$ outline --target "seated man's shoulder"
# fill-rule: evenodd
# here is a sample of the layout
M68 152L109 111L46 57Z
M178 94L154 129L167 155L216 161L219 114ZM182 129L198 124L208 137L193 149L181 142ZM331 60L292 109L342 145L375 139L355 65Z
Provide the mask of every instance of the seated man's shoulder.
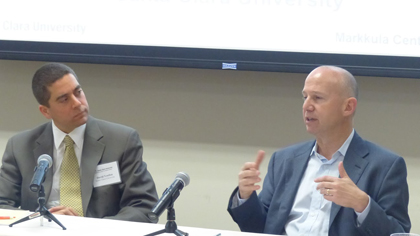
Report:
M93 121L98 125L102 132L105 132L109 134L115 135L122 134L120 135L125 135L135 132L133 133L137 133L138 132L134 129L128 126L121 124L108 121L94 118Z
M43 133L44 133L47 128L49 128L48 125L51 127L51 121L46 123L42 124L34 128L25 130L17 133L13 135L10 139L13 140L31 140L36 139ZM51 128L49 129L52 130Z
M367 141L365 139L365 143L368 148L369 152L369 156L373 158L377 158L379 156L381 159L381 161L387 161L385 160L394 161L397 159L403 158L401 156L390 150L385 147L379 145L373 142Z

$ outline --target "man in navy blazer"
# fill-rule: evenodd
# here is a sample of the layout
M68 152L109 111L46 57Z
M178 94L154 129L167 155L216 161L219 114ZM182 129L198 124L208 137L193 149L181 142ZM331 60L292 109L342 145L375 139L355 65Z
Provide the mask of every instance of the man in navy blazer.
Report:
M264 157L264 152L260 151L255 162L246 162L239 173L239 185L230 198L228 210L234 220L242 231L274 234L301 235L336 235L341 236L374 235L383 236L398 232L409 232L411 227L408 211L408 201L409 197L406 166L403 158L373 143L362 139L353 128L353 119L357 104L358 90L356 81L350 73L342 68L331 66L322 66L313 70L306 79L302 93L304 98L303 116L307 131L315 136L316 140L298 144L277 151L271 157L261 193L257 196L256 191L261 187L255 184L260 182L259 166Z

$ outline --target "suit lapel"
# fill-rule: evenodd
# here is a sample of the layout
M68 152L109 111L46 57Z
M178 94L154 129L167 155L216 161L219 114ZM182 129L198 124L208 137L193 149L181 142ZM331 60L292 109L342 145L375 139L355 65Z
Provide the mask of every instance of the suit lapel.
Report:
M296 154L294 158L290 158L289 161L292 161L291 166L293 166L291 175L290 180L290 185L293 186L294 195L296 195L298 189L304 173L305 173L309 159L312 148L315 143L314 141L311 145L308 145L308 146L301 149L302 151ZM294 200L293 198L292 205Z
M363 139L355 132L351 143L350 144L343 162L344 167L347 173L353 182L357 185L358 182L368 163L365 158L369 153L369 151L365 144ZM336 216L338 212L342 207L334 203L332 205L330 217L330 227Z
M290 213L295 200L296 195L300 185L300 183L305 172L310 158L310 153L315 142L308 142L306 146L301 147L294 156L289 157L285 162L285 166L289 167L286 175L288 179L285 186L276 187L279 188L284 189L291 192L289 194L295 197L288 197L284 199L287 201L282 202L282 206L279 212L279 218L285 221L278 225L282 227L280 230L282 231L284 226L287 221L287 217Z
M81 163L82 173L81 184L83 209L86 214L87 210L87 207L91 198L92 193L93 189L93 185L94 177L97 166L101 159L105 148L105 145L99 141L103 136L101 131L97 123L93 117L89 117L86 127L84 138L84 142L83 147Z
M47 154L51 157L53 157L54 140L52 130L52 123L50 122L51 123L47 123L45 128L41 135L40 135L36 141L37 146L34 148L33 152L35 163L37 163L38 158L43 154ZM46 200L47 202L50 195L50 194L52 186L52 181L53 177L54 167L51 167L47 172L45 178L44 185L43 183L45 194Z

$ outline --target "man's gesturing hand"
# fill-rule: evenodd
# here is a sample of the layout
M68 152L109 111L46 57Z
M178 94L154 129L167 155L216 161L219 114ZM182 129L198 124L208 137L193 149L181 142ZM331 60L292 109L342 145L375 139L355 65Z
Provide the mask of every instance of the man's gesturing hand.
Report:
M248 199L252 193L254 191L260 189L260 186L255 184L261 181L260 174L259 167L261 163L264 158L265 152L259 149L256 160L255 162L246 162L239 173L239 190L240 198L244 199Z
M325 176L314 179L316 183L320 183L317 186L317 191L318 189L322 195L323 193L325 199L333 202L340 206L352 208L357 212L362 212L367 206L369 202L369 196L364 192L358 188L350 178L345 170L342 161L339 164L339 173L341 178L334 177L330 176Z

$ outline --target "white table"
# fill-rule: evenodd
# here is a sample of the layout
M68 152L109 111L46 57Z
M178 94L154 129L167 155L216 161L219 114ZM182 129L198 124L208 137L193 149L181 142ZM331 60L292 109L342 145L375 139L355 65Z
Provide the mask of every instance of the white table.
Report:
M5 225L0 225L0 236L18 236L27 235L59 236L63 235L82 236L86 235L99 236L113 235L120 236L138 235L141 236L160 230L164 229L165 225L161 224L154 224L102 219L98 219L85 217L54 215L67 229L63 230L60 226L53 221L49 222L45 218L43 221L43 226L40 226L40 218L31 219L31 220L17 224L12 227ZM189 236L215 236L219 234L222 236L253 236L262 235L267 236L267 234L261 234L245 233L233 231L209 229L191 227L177 226L178 229L189 234ZM176 235L172 233L159 234L163 236L172 235Z

